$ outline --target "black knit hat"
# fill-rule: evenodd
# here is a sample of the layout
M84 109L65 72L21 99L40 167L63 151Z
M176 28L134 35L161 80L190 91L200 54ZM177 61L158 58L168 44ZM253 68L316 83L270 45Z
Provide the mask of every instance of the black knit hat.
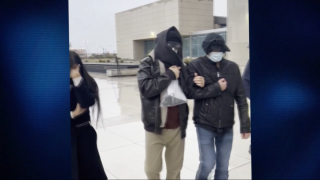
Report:
M169 31L168 32L167 37L167 41L172 41L181 43L181 41L179 33L176 31L171 30Z
M216 33L211 33L209 34L208 34L202 44L202 47L205 53L208 54L209 54L211 49L210 46L221 46L222 53L223 52L229 51L230 53L230 49L226 46L225 41L223 38L223 37Z

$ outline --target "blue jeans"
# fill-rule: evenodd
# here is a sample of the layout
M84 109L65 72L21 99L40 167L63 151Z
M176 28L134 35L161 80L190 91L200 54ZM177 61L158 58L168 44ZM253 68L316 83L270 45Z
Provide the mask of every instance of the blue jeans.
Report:
M220 134L212 132L198 126L196 127L198 140L200 157L200 164L196 176L196 180L207 180L209 175L216 164L216 169L214 175L214 180L221 179L228 179L229 175L228 166L232 148L233 136L233 128L229 129Z

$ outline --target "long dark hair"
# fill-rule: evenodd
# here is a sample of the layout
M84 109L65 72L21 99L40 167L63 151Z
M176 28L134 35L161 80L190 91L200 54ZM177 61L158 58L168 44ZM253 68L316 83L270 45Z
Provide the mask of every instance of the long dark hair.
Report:
M89 91L94 97L96 101L97 107L97 115L96 117L97 123L99 119L101 114L100 115L101 110L98 86L96 82L88 73L84 66L80 57L77 53L73 51L69 51L69 57L70 65L70 69L72 68L76 65L80 65L80 73L83 79L85 84L88 86L89 90Z

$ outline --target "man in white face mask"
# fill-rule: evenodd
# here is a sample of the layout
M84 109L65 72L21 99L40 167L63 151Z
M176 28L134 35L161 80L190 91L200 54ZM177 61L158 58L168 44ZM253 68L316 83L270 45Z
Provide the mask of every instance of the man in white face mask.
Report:
M233 139L234 111L234 102L237 101L240 123L240 131L242 139L249 139L251 131L250 119L248 115L248 106L239 68L237 64L231 61L224 59L224 55L226 51L230 51L226 45L224 39L216 33L212 33L207 35L202 45L203 50L205 51L206 55L190 62L188 65L189 85L188 99L195 99L193 120L196 126L199 146L200 158L199 168L196 177L197 180L202 179L207 179L209 174L215 166L214 179L229 179L228 169Z

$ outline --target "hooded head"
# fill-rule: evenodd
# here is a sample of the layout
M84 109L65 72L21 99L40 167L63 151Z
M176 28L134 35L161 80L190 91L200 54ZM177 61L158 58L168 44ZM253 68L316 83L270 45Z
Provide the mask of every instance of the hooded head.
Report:
M228 47L225 44L225 42L223 38L219 34L213 33L209 33L211 34L208 34L202 44L202 47L205 52L210 60L216 63L221 61L223 58L224 54L226 51L230 51Z
M174 28L176 27L171 27L173 28L170 28L167 34L167 41L170 42L170 41L173 42L177 42L181 44L181 38L180 34L177 29Z
M180 34L178 30L173 26L167 30L163 31L157 35L156 41L155 54L155 58L159 59L160 61L164 63L165 67L168 68L175 65L178 66L182 66L182 39Z
M208 34L202 44L202 47L205 53L208 55L212 52L221 52L225 53L227 51L231 52L230 51L230 49L226 46L225 41L223 38L223 37L216 33L212 33Z
M100 121L99 120L101 110L99 93L99 89L96 82L89 74L84 66L80 57L77 53L73 51L69 51L69 56L70 72L71 70L71 69L76 67L76 66L80 65L80 69L79 70L82 77L91 94L95 99L97 107L96 105L95 107L94 105L93 110L97 110L96 116L96 122ZM70 77L70 85L72 84L72 80Z

